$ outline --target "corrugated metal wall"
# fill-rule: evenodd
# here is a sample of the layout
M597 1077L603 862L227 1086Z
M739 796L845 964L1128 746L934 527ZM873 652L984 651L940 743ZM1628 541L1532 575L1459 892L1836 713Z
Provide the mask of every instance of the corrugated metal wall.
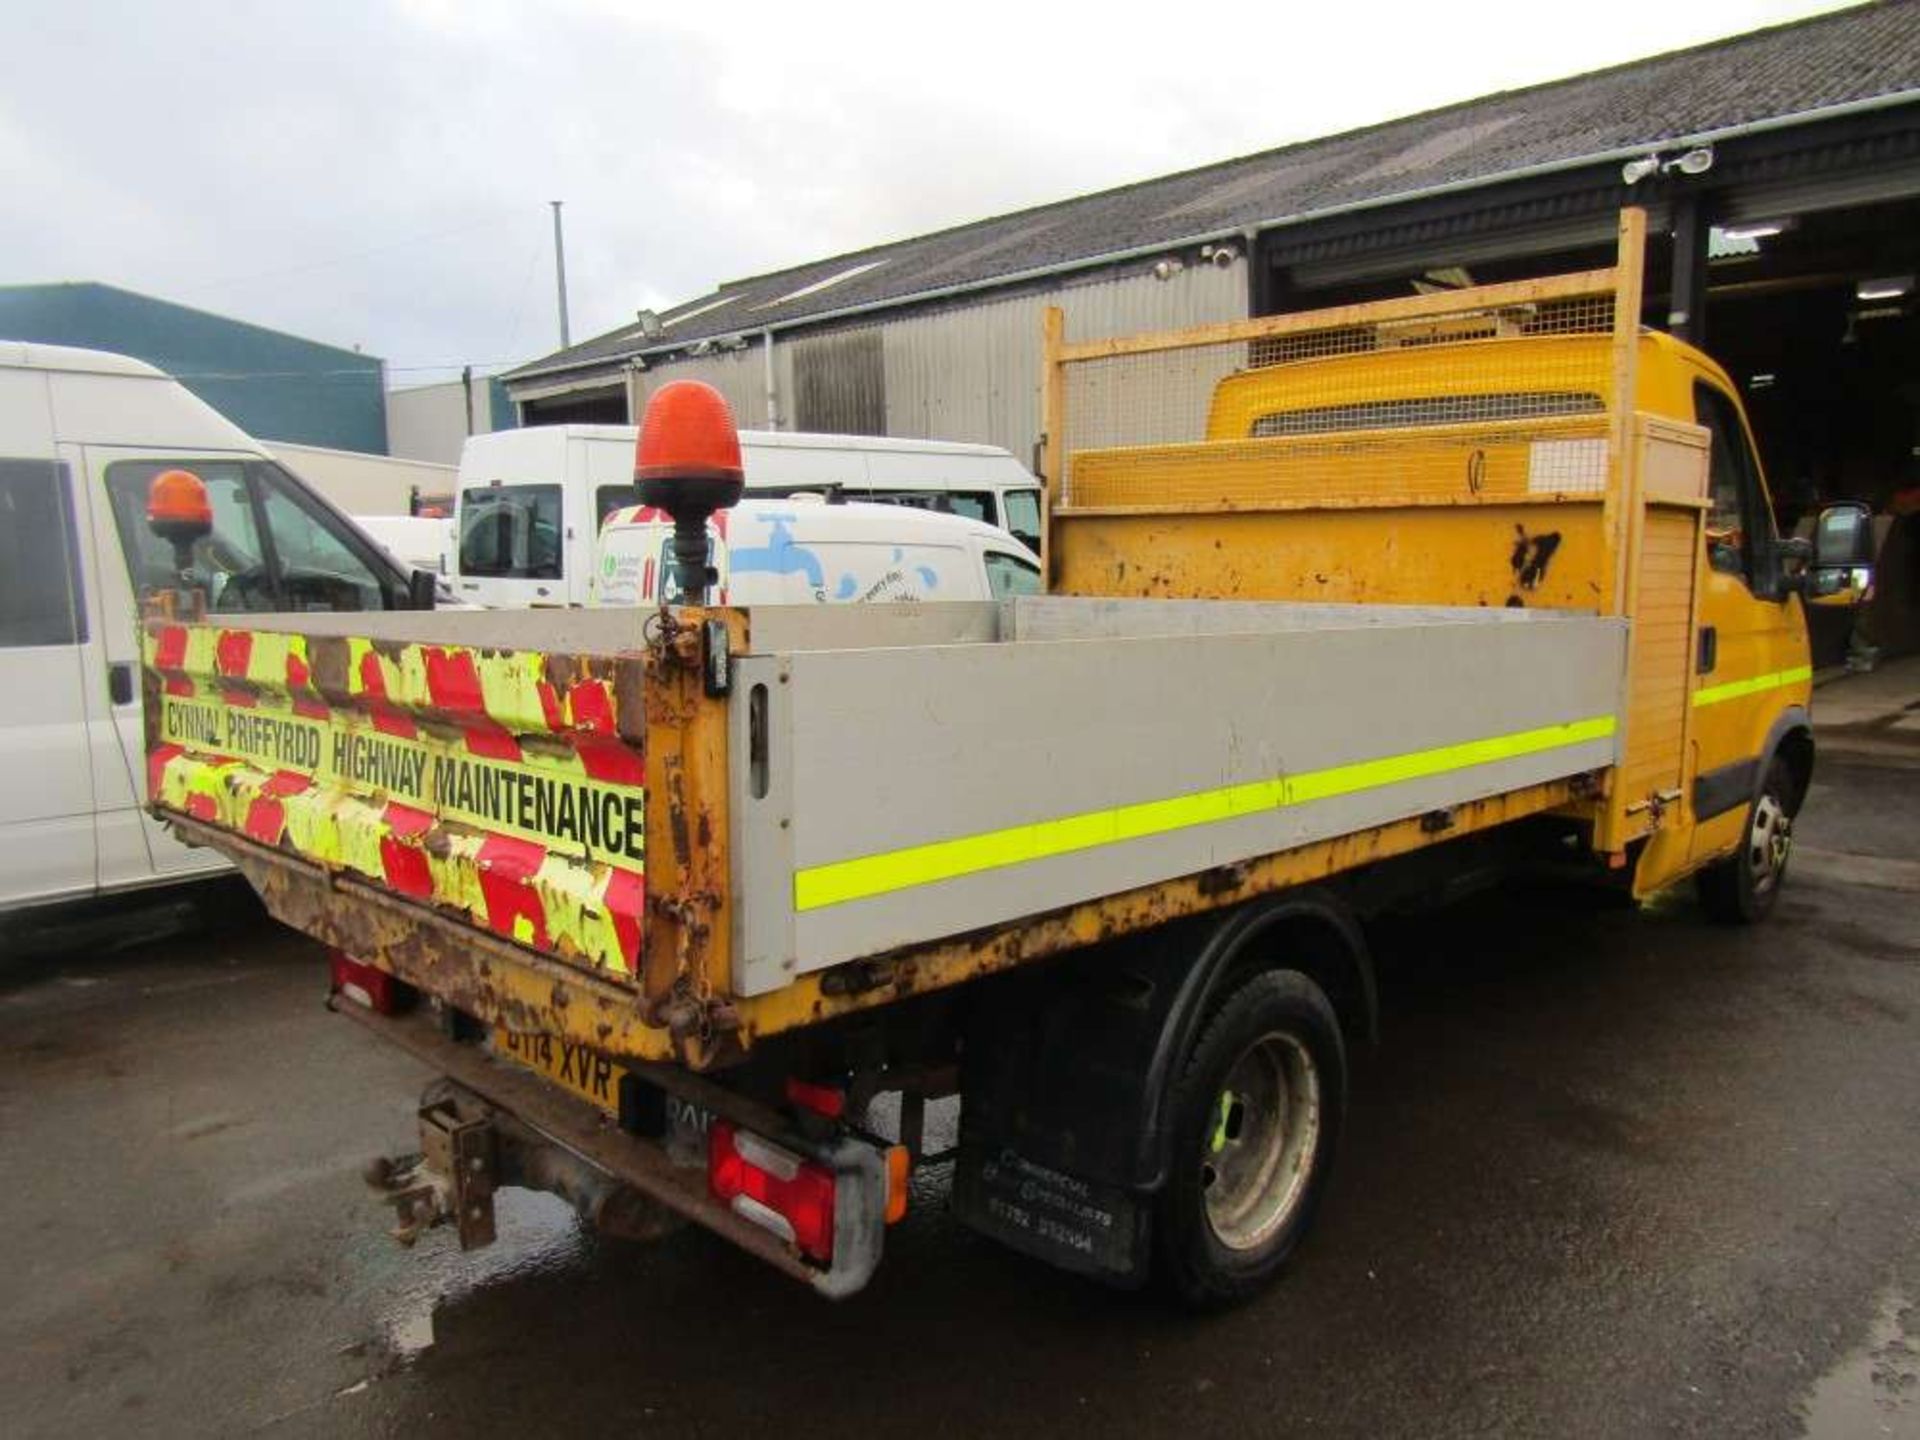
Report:
M1002 445L1030 464L1040 435L1041 327L1043 309L1056 303L1065 311L1067 338L1081 340L1244 318L1248 312L1245 260L1228 267L1190 266L1164 281L1142 272L927 316L905 318L886 324L886 402L889 433Z
M1048 304L1063 307L1070 341L1245 318L1247 311L1246 260L1229 266L1191 265L1163 281L1143 272L1062 286L1053 290L841 328L815 336L775 337L775 378L780 429L831 428L808 423L807 411L887 435L995 444L1031 464L1040 432L1041 318ZM757 336L748 349L663 363L635 376L632 413L637 417L650 391L670 379L699 378L725 394L743 428L767 427L764 356ZM874 395L873 345L863 337L876 334L880 341L880 394Z
M767 412L763 354L757 342L747 348L679 359L638 372L630 372L629 407L633 423L637 423L651 392L669 380L688 379L702 381L719 390L732 408L738 426L748 429L767 429Z

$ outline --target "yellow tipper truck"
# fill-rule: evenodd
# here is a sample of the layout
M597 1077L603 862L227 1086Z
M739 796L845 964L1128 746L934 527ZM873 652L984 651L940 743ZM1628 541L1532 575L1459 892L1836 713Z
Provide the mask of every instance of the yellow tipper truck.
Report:
M490 1241L498 1187L556 1190L602 1227L649 1234L691 1218L832 1296L869 1279L917 1163L953 1161L952 1206L962 1221L1037 1257L1126 1286L1155 1275L1193 1303L1231 1301L1270 1279L1310 1225L1343 1121L1349 1050L1374 1030L1366 919L1488 873L1572 861L1641 896L1691 875L1714 916L1757 921L1776 896L1812 763L1803 543L1779 540L1734 387L1703 354L1639 326L1642 217L1626 212L1618 265L1605 270L1165 334L1069 344L1056 312L1045 331L1049 594L982 603L314 616L211 613L192 579L198 519L189 476L154 494L152 516L179 553L181 586L151 598L145 676L153 804L181 835L232 856L278 917L333 946L335 1006L444 1075L421 1100L421 1153L373 1167L405 1238L444 1221L470 1246ZM680 528L683 585L701 594L707 516L739 493L738 445L717 395L683 384L657 395L639 437L639 483ZM959 1096L957 1141L930 1154L926 1102Z

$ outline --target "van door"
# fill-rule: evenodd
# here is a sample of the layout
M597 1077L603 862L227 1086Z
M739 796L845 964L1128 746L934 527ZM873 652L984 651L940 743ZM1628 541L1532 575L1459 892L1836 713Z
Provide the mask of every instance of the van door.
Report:
M571 558L567 588L570 604L585 604L590 602L590 583L602 524L612 512L640 505L640 491L634 475L634 446L576 436L568 445L570 524L574 532L569 548Z
M96 882L94 799L88 751L83 652L89 638L80 564L80 550L70 468L49 456L0 456L0 906L90 893ZM39 429L47 432L43 391Z
M1041 493L1038 488L1016 488L1002 491L1000 497L1002 513L997 523L1036 554L1041 551Z
M1741 836L1764 744L1776 718L1791 705L1807 705L1812 677L1798 597L1789 592L1781 574L1776 531L1763 477L1737 402L1715 379L1701 374L1694 382L1695 418L1710 434L1710 496L1691 719L1695 758L1693 859L1702 862L1735 847Z

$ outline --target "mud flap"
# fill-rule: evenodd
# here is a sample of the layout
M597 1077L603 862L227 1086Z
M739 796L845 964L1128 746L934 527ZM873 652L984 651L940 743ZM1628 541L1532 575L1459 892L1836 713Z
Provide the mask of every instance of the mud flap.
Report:
M1150 1236L1147 1201L1118 1185L1077 1177L1024 1158L1011 1149L978 1143L962 1146L951 1195L954 1213L965 1225L1016 1250L1064 1270L1091 1275L1128 1288L1143 1283L1148 1271Z
M1156 1052L1197 944L1184 934L1176 950L1160 938L1109 943L1092 960L998 981L968 1018L962 1070L963 1105L952 1205L959 1221L1018 1251L1064 1269L1127 1288L1143 1283L1149 1274L1152 1200L1159 1181L1157 1151L1151 1133Z

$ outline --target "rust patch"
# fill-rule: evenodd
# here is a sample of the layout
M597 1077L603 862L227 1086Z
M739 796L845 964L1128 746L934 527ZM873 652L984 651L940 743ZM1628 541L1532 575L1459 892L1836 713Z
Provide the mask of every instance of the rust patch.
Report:
M1523 590L1534 590L1545 576L1553 558L1561 543L1561 534L1554 530L1530 537L1523 525L1515 524L1516 538L1509 557L1509 566L1513 573L1516 586Z
M692 843L687 817L683 766L679 756L671 756L665 761L667 794L669 798L669 830L676 863L683 870L690 866L692 855Z
M343 637L322 636L309 638L308 657L312 685L330 699L347 700L349 695L350 654L347 640Z
M1247 884L1246 867L1242 864L1233 864L1213 868L1197 876L1196 884L1200 894L1209 898L1236 893Z

